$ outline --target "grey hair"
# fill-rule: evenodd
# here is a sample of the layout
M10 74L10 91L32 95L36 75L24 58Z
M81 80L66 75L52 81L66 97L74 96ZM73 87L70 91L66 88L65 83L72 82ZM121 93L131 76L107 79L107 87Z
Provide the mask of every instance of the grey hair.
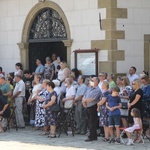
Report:
M105 85L106 88L109 89L109 83L107 81L103 81L103 83L101 84Z
M95 80L99 83L100 81L101 80L97 77L92 77L96 79Z
M72 83L72 82L70 78L66 78L65 81L69 82L70 86Z
M43 83L47 83L46 84L50 82L50 80L49 79L45 79L44 78Z

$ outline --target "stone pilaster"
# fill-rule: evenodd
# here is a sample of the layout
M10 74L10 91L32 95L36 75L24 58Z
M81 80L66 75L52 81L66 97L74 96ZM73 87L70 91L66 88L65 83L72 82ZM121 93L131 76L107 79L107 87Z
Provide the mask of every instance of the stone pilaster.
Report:
M18 46L20 50L20 54L21 62L23 65L24 69L27 69L29 67L27 62L29 61L28 58L28 50L29 44L27 43L17 43Z
M117 5L117 0L98 0L98 8L106 8L106 18L101 20L102 24L102 30L105 30L105 35L106 35L104 40L97 40L91 41L91 48L96 48L102 50L106 50L108 55L107 61L100 61L99 64L99 71L104 71L108 72L117 73L117 61L123 61L125 58L125 54L124 50L118 50L118 45L117 40L120 39L125 39L125 31L117 30L117 18L121 18L123 19L127 18L127 9L125 8L118 8Z

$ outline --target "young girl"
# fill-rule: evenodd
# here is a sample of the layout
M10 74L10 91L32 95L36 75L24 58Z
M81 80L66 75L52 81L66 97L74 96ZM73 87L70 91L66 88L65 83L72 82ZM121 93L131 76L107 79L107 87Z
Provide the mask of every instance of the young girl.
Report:
M131 145L134 144L132 139L131 138L131 134L134 130L138 129L142 129L142 124L140 112L137 108L133 108L131 111L131 116L132 116L134 121L134 125L131 127L125 129L126 135L127 133L128 140L127 145ZM138 131L136 131L136 139L134 141L138 140Z

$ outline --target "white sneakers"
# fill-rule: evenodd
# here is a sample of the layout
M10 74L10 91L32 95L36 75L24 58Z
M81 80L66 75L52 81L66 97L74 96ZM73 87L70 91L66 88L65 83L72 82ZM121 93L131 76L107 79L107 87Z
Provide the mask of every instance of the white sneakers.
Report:
M134 144L132 139L128 139L127 146L129 146Z

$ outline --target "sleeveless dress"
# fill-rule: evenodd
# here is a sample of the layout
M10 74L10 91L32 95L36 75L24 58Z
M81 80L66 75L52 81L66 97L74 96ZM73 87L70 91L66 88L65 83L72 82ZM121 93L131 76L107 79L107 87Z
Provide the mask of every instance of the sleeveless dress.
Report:
M125 131L132 133L135 129L140 129L140 127L141 129L140 124L139 125L136 119L137 118L133 118L134 124L133 126L125 129ZM142 122L141 120L140 118L140 122ZM143 123L141 123L141 124L142 124Z
M57 100L57 94L54 90L53 92L50 93L49 91L46 97L45 104L48 104L51 100L52 96L56 96L56 100L54 104L53 105L46 108L45 111L45 126L50 126L51 125L56 126L57 117L55 113L52 111L52 108L55 104L56 106Z
M49 79L50 81L51 76L53 71L55 71L55 67L54 64L50 64L52 65L45 64L44 69L44 79Z
M38 127L43 127L45 124L45 109L43 107L44 101L36 100L36 104L35 117L35 126ZM47 94L48 96L48 91L45 89L44 89L37 95L43 98L45 101Z

